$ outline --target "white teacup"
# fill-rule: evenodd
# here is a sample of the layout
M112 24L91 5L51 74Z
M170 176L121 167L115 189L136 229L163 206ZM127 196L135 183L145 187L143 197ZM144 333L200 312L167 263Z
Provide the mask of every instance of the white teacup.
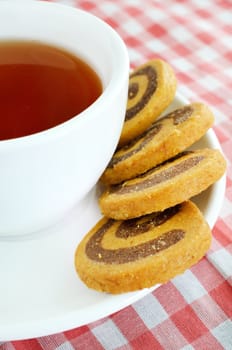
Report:
M120 134L124 118L127 98L129 67L129 61L126 47L115 31L102 21L86 12L62 5L43 2L18 2L0 1L0 41L9 39L26 40L36 40L64 48L82 58L94 68L103 83L103 93L92 105L75 117L53 128L31 135L8 140L0 141L0 236L20 235L34 232L50 226L56 222L78 203L84 199L87 194L95 184L109 161L116 147Z

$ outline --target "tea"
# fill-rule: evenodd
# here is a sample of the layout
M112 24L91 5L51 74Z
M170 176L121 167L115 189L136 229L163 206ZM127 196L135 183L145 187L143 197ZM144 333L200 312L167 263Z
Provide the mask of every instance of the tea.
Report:
M102 85L98 76L92 68L85 62L71 53L60 48L51 46L37 41L1 41L0 47L0 140L2 140L24 136L48 129L66 121L81 112L89 106L99 97L102 92Z

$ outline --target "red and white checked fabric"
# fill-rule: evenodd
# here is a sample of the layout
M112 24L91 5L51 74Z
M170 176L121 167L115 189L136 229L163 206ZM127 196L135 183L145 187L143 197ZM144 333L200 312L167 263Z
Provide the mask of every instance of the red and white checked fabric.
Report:
M209 350L232 349L232 260L231 256L232 246L232 0L168 0L164 1L148 0L119 0L115 1L105 0L67 0L58 2L86 10L108 22L120 35L124 40L128 49L132 68L153 57L159 57L169 62L175 70L179 83L179 91L189 99L205 101L214 111L216 119L214 128L228 162L227 183L226 194L221 212L213 231L213 241L210 251L197 265L132 305L110 316L93 323L55 335L22 341L13 341L0 345L1 350L86 350L127 350L131 349L140 350L160 349L175 350Z

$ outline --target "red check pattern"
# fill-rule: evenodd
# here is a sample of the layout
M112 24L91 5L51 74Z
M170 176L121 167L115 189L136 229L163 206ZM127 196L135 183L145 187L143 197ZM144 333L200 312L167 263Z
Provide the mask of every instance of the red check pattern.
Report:
M123 38L128 48L132 68L153 57L159 57L169 62L175 70L179 83L179 91L191 100L201 100L209 104L214 111L216 120L214 128L228 162L227 183L226 194L221 212L213 231L213 243L208 255L192 268L156 290L132 305L110 316L88 325L55 335L22 341L13 341L0 345L1 350L92 350L127 350L131 349L138 350L162 349L175 350L209 350L232 349L232 261L231 257L232 245L232 4L231 0L168 0L164 1L152 0L122 0L112 1L108 0L88 1L80 0L58 1L59 2L86 10L98 16L110 24Z

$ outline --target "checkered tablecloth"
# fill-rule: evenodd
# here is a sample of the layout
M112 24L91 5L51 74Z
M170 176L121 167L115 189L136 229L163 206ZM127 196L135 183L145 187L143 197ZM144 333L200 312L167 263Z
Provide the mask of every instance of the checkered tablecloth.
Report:
M179 83L178 90L190 100L201 100L210 105L214 112L216 120L214 128L228 162L226 193L220 215L213 230L213 241L209 253L197 265L132 305L116 313L98 321L60 334L22 341L13 341L0 345L1 350L71 350L76 349L85 350L127 350L132 349L141 350L160 349L207 350L232 349L232 261L231 257L232 243L232 0L167 0L163 1L149 0L88 0L67 0L58 2L86 10L108 22L120 35L124 40L128 49L132 68L153 57L159 57L169 62L175 70Z

